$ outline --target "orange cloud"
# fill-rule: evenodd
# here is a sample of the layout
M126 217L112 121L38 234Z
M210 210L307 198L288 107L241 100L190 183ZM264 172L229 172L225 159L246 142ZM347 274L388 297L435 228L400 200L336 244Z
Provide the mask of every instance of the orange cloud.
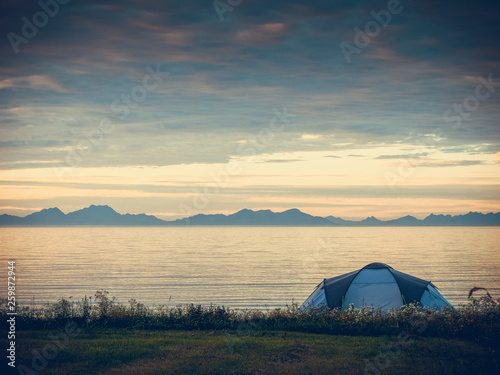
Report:
M399 62L405 61L409 60L403 56L398 54L394 51L389 49L382 48L378 48L373 52L369 54L369 58L374 59Z
M288 33L287 29L285 24L281 23L265 23L267 24L257 25L248 29L239 31L235 36L234 40L237 44L257 46L255 45L270 45L278 43L279 39Z
M0 89L8 88L13 87L25 88L38 89L42 89L54 91L62 93L66 93L70 91L63 87L58 83L51 77L44 75L34 75L30 76L25 76L12 78L0 81Z

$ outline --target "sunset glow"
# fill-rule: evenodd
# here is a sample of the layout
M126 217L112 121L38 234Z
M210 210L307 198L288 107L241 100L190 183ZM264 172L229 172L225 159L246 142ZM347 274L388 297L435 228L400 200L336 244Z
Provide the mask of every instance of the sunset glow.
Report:
M186 216L182 207L191 206L193 213L231 213L243 208L283 210L293 207L314 215L331 215L360 219L372 215L384 219L410 214L420 217L431 213L458 214L470 211L499 212L499 165L500 66L493 45L497 45L494 13L481 13L481 23L492 28L464 28L462 23L473 22L473 5L447 9L450 17L435 33L435 9L424 2L398 3L389 21L365 47L356 47L357 33L386 6L375 2L360 9L348 2L331 4L274 2L266 6L247 2L220 18L209 2L190 2L188 13L185 4L156 2L137 12L134 1L110 5L91 2L61 4L57 15L27 43L14 43L9 33L22 33L21 17L36 13L38 5L12 4L9 15L2 15L2 39L0 63L0 190L0 212L22 216L40 209L58 206L64 213L94 204L108 204L121 213L150 213L166 219ZM197 207L192 200L201 194L206 203Z

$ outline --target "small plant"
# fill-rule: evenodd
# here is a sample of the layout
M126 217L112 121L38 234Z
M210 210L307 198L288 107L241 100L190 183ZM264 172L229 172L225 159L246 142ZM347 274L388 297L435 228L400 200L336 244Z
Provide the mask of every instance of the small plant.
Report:
M66 319L72 317L73 313L73 307L72 303L68 300L64 298L61 298L56 304L52 305L49 309L57 319Z
M100 317L105 317L110 311L112 307L115 300L115 298L110 299L108 296L109 292L105 290L97 290L94 296L95 300L98 304L99 312Z
M82 318L86 320L87 320L90 318L91 306L90 304L91 298L90 296L90 302L87 298L87 296L86 295L84 299L82 299Z

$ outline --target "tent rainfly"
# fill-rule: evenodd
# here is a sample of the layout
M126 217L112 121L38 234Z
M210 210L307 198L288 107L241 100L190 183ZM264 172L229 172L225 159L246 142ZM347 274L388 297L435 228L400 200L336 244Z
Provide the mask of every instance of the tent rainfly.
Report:
M346 308L352 303L356 309L367 305L385 311L392 308L399 308L406 304L417 302L426 307L433 308L440 308L451 305L437 290L435 286L430 282L395 270L391 267L382 263L372 263L359 270L328 279L324 279L302 305L305 308L325 305L331 308L337 307Z

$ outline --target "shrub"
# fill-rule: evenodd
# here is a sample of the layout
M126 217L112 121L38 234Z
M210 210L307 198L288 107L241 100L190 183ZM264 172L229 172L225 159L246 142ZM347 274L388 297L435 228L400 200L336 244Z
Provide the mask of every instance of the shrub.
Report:
M116 303L106 290L99 290L94 294L94 299L85 297L80 303L71 302L67 299L61 298L57 303L35 309L24 306L17 306L18 320L22 320L26 328L42 328L64 325L70 318L83 327L153 329L209 329L246 331L281 330L350 335L420 335L451 338L456 337L491 343L500 342L500 300L496 301L488 294L478 298L471 295L468 304L458 308L430 309L415 304L411 304L385 312L368 307L357 309L351 305L346 309L321 307L306 309L302 309L295 303L283 309L276 309L265 312L258 310L237 310L211 305L207 307L192 304L184 306L149 308L133 299L129 300L129 306ZM7 317L7 307L4 300L0 300L0 316Z

